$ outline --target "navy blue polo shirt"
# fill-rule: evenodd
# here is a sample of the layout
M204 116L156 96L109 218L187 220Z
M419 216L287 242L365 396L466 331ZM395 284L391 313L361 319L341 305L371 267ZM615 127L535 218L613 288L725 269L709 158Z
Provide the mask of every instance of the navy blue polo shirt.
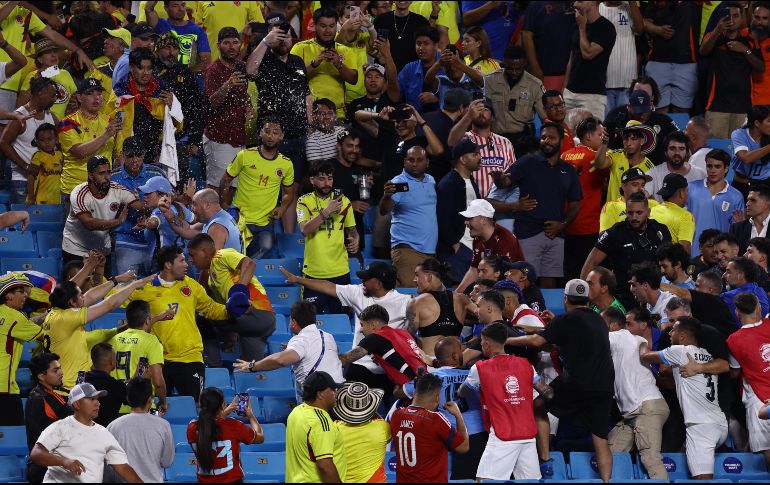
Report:
M551 166L541 151L523 157L510 166L506 173L510 174L513 185L520 187L520 194L522 198L528 195L537 201L537 207L530 211L515 212L515 235L520 239L529 238L543 232L545 221L562 221L565 216L565 206L567 202L578 201L582 199L582 193L577 172L574 167L560 159L556 165Z

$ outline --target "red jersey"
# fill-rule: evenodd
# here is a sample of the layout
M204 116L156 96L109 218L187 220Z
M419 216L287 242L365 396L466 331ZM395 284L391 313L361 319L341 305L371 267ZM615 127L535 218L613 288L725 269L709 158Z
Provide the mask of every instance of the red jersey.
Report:
M596 152L588 147L582 145L562 153L561 159L574 167L578 173L583 196L578 214L575 219L565 230L566 235L587 235L599 233L599 221L601 206L603 184L608 172L604 170L596 170L594 163Z
M487 360L478 361L475 365L478 372L482 407L482 415L488 432L492 426L499 440L508 441L531 439L537 434L537 427L535 422L533 406L533 386L536 372L528 360L516 356L501 354Z
M219 440L212 443L214 453L213 470L202 470L198 465L197 474L198 482L205 483L229 483L243 479L244 475L240 461L240 443L252 444L255 437L255 431L245 424L233 418L218 418L217 423L220 429ZM189 423L187 430L187 438L193 450L197 453L197 419Z
M396 453L396 475L398 483L448 483L448 451L456 448L463 443L464 439L441 413L435 412L416 406L409 406L395 411L391 419L391 429L393 440L393 447Z
M727 344L731 354L740 365L744 377L758 398L763 402L770 398L770 319L765 318L760 325L754 326L742 327L728 337Z
M473 258L471 264L472 267L477 268L479 263L484 257L492 255L508 257L512 262L525 261L523 252L516 237L509 231L496 223L494 232L488 241L483 241L479 238L473 239Z

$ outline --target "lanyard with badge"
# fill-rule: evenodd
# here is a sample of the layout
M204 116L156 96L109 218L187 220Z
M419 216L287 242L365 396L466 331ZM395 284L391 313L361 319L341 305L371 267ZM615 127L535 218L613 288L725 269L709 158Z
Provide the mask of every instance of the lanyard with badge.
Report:
M324 334L322 330L319 330L322 345L322 349L318 359L311 369L308 373L308 376L317 370L322 360L325 353L325 343Z

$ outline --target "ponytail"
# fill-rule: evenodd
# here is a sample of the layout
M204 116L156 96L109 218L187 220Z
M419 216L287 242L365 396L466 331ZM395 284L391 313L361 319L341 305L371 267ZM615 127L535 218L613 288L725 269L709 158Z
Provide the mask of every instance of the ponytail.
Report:
M219 440L220 429L216 421L217 417L221 410L224 403L224 397L222 392L217 388L210 387L203 390L200 396L200 410L197 422L196 453L197 460L202 470L210 471L214 465L214 450L211 444Z

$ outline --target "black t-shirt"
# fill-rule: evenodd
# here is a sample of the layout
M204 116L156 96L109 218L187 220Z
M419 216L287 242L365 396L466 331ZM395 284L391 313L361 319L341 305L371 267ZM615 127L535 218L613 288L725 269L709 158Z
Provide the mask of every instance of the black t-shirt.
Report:
M711 326L719 332L725 340L736 331L735 320L731 313L729 308L719 295L713 295L693 290L689 290L692 301L691 305L693 317L697 318L702 324Z
M539 358L539 350L534 348L504 345L504 350L508 355L513 355L527 359L534 365L538 364ZM524 336L527 334L522 329L512 326L510 322L506 320L499 320L489 324L489 325L497 323L503 324L507 332L507 338L514 337ZM480 337L474 339L468 346L469 349L482 352L481 341Z
M355 99L348 104L346 116L350 123L357 128L361 136L361 144L362 156L373 160L382 161L382 148L383 144L389 145L391 141L398 138L395 131L393 122L383 121L380 120L376 121L379 130L377 138L371 136L361 125L355 118L355 113L360 110L376 113L380 112L384 107L396 105L389 98L385 92L381 97L372 99L366 96Z
M735 52L728 49L727 44L733 41L743 43L759 60L763 59L762 53L751 36L739 36L735 39L729 39L724 36L720 36L710 56L706 57L709 61L708 88L707 92L711 93L706 109L711 111L731 113L746 113L752 105L751 98L752 83L751 78L753 70L745 52Z
M100 404L99 416L95 420L96 423L106 427L113 421L119 417L120 408L123 404L127 404L126 399L126 384L122 381L115 379L107 373L101 371L93 370L86 373L85 377L85 381L91 384L99 391L104 390L108 392L107 395L99 398Z
M428 20L418 14L411 12L405 17L396 17L394 12L387 12L376 17L373 23L376 30L386 29L389 31L388 38L393 59L398 71L410 62L417 60L415 45L415 33L419 28L430 26Z
M444 149L443 155L431 158L429 167L427 173L433 176L437 184L452 169L451 162L451 149L447 143L448 137L451 130L455 123L452 119L441 110L437 110L424 115L424 119L428 125L441 141Z
M627 282L630 278L629 273L633 265L645 262L657 262L656 252L662 243L671 241L671 234L666 226L649 218L645 231L640 233L630 227L627 221L621 221L600 235L595 247L607 254L607 262L614 271L618 284L618 295L629 293Z
M334 178L333 189L340 189L345 196L352 201L360 200L360 194L358 186L359 177L363 176L363 168L354 164L349 167L344 165L335 158L334 159L325 160L334 167Z
M690 276L695 280L700 273L708 271L711 266L709 264L702 260L700 255L694 257L690 260L690 264L687 271Z
M586 25L586 32L589 42L599 44L603 48L602 52L590 60L584 59L581 53L579 32L577 28L573 34L570 73L567 88L574 93L595 94L606 95L606 74L610 56L616 40L616 31L612 22L603 17L599 17L595 22Z
M259 93L258 100L258 115L257 126L261 126L263 119L267 116L276 116L282 123L285 138L290 139L303 137L307 135L307 117L306 98L310 93L304 61L298 56L289 54L285 63L269 50L265 54L255 78L255 83Z
M408 365L406 361L394 348L391 342L386 338L376 334L372 334L363 338L358 345L363 348L371 355L376 355L382 357L388 355L383 359L395 369L403 369L401 373L413 380L417 376Z
M559 349L559 355L563 365L562 380L571 388L585 392L614 392L614 369L610 351L609 336L609 330L603 318L595 312L587 308L580 308L558 316L551 320L547 328L539 333L548 343L557 345Z
M694 54L698 47L691 44L692 40L696 38L700 31L695 32L693 28L695 11L698 7L695 2L686 1L670 2L649 2L644 12L644 18L650 20L656 25L660 26L667 25L671 26L674 31L672 38L667 40L657 35L649 35L652 43L648 60L664 63L692 63L696 61Z
M524 299L526 304L535 311L540 312L547 309L544 299L544 297L540 289L537 285L532 284L523 290Z

